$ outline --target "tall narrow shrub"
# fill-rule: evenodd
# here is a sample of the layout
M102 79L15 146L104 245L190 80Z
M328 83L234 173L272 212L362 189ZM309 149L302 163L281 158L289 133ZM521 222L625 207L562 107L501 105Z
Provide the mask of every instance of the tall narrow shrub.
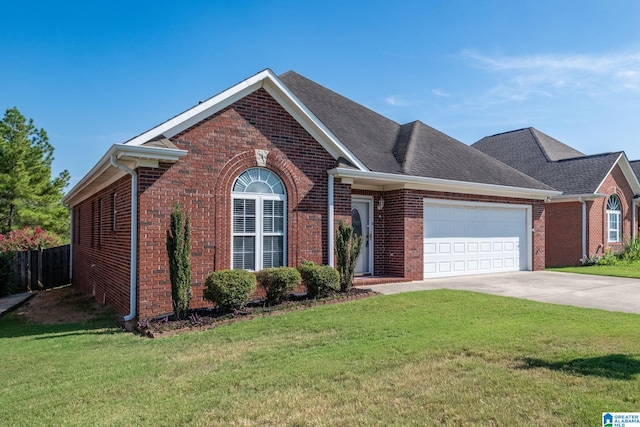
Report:
M166 245L169 261L169 268L172 293L172 302L175 316L178 320L186 317L189 309L189 303L192 296L191 281L190 248L190 222L188 216L184 217L180 205L176 203L173 207L170 218L170 227L167 231L166 241Z
M353 227L341 219L336 236L336 255L337 269L340 276L340 291L345 292L351 289L353 282L355 269L357 260L362 248L362 244L363 240L362 236L355 233Z

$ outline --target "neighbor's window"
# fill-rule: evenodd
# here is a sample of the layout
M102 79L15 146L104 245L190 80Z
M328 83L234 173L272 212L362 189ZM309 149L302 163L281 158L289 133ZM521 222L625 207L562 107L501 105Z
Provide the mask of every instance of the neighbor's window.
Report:
M621 228L622 206L619 197L616 195L611 195L607 203L606 212L608 232L608 241L613 243L621 241Z
M257 271L266 268L285 266L285 252L286 196L283 184L279 177L268 169L260 168L251 168L242 173L235 181L232 192L233 207L232 230L232 268Z

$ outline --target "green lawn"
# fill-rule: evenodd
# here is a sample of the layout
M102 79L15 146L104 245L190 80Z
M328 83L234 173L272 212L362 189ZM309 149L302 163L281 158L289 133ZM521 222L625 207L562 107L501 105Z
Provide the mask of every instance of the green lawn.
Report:
M640 316L561 306L460 291L440 290L368 298L364 300L321 307L238 323L207 331L153 340L107 328L100 324L52 326L27 325L13 314L0 318L0 421L6 426L179 426L315 425L319 426L528 425L600 425L602 411L632 412L640 410Z
M586 274L633 278L640 278L640 261L636 261L629 263L622 262L618 265L613 266L605 265L598 265L582 267L572 267L548 268L547 270L553 271Z

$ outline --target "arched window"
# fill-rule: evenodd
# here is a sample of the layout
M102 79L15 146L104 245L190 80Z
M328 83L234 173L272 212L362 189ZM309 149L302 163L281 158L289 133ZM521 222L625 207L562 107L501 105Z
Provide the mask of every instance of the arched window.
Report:
M262 168L252 168L243 172L235 181L232 191L233 208L232 229L232 268L257 271L266 268L285 266L286 254L286 237L285 233L286 215L286 197L284 185L278 176L269 170Z
M618 196L614 194L615 195L611 195L607 203L606 212L608 235L608 242L612 243L616 243L621 241L621 228L622 206L621 202Z

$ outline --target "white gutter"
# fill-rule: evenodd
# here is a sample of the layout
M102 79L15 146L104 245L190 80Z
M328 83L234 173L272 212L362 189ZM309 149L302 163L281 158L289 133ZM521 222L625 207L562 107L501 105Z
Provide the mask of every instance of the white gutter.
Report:
M587 219L586 202L583 197L579 197L578 200L582 206L582 250L583 260L590 255L587 253Z
M334 253L333 249L334 245L334 233L333 229L334 219L334 174L329 170L328 179L328 218L327 222L328 242L328 265L334 267Z
M138 188L138 177L136 171L129 168L117 162L116 154L111 154L110 159L111 165L131 175L131 225L130 278L130 313L124 317L124 321L130 321L136 317L137 289L137 232Z
M583 194L573 194L556 196L546 203L558 203L573 202L590 201L594 201L597 199L606 197L606 195L601 193L587 193Z
M74 233L74 209L71 207L69 207L70 213L70 242L69 265L69 283L72 283L73 271L73 265Z
M327 171L340 178L364 179L371 182L377 182L380 186L389 185L400 185L404 188L419 189L424 189L447 192L496 195L501 195L509 197L530 198L544 199L561 195L560 191L516 187L500 185L442 179L438 178L422 177L410 175L365 171L343 168L335 168Z

